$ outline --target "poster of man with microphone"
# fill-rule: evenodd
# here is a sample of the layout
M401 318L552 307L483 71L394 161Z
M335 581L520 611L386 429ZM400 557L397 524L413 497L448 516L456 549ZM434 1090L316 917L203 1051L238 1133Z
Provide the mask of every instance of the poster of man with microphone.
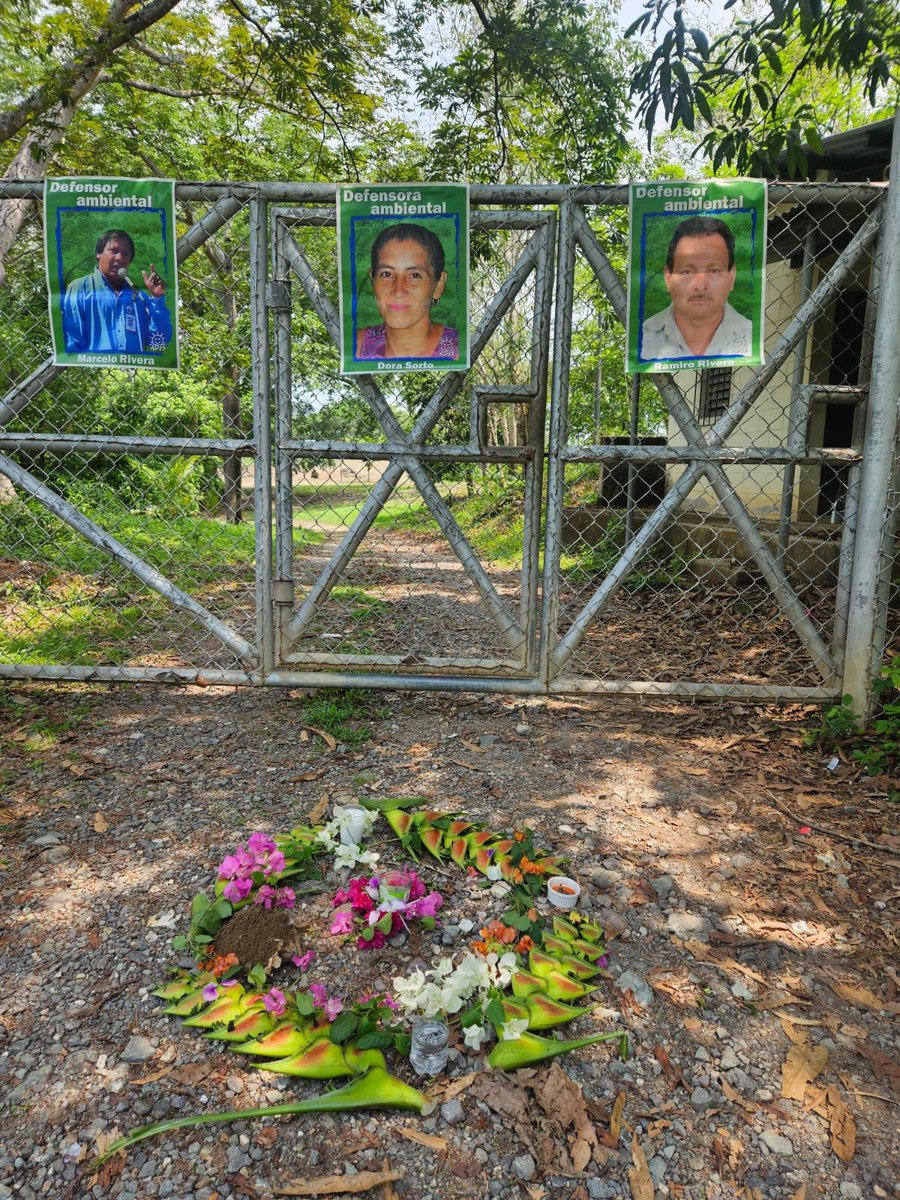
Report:
M51 329L56 363L68 366L178 368L177 307L177 282L174 231L174 185L173 181L87 178L47 179L44 197L45 250Z

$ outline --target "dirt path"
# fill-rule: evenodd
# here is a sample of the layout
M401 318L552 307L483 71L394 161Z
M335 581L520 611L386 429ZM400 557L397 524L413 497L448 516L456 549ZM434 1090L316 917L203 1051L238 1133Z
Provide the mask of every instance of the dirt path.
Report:
M370 741L355 750L329 747L306 729L300 695L196 688L179 690L12 686L0 691L3 758L0 812L0 1093L3 1097L0 1198L268 1198L298 1179L392 1168L403 1177L369 1194L413 1200L463 1197L718 1200L847 1200L898 1195L900 1068L896 909L900 860L887 781L865 779L842 762L834 773L801 745L803 710L386 694L369 699ZM148 992L172 959L168 942L196 889L210 884L217 861L254 828L276 831L301 821L324 795L336 801L358 794L421 794L503 829L533 823L539 842L569 854L590 910L612 936L611 969L594 1027L628 1029L632 1056L623 1064L604 1046L564 1057L561 1075L480 1073L451 1101L439 1080L434 1111L424 1118L371 1114L210 1127L169 1134L92 1173L89 1160L104 1139L146 1121L312 1094L320 1086L263 1076L160 1013ZM447 892L446 932L435 948L447 955L465 948L458 914L484 915L484 895L445 869L434 884ZM373 983L382 984L433 952L422 942L371 960ZM783 1068L818 1062L814 1080L783 1097ZM584 1164L574 1135L586 1115L597 1142ZM451 1080L479 1071L478 1057L454 1051ZM569 1097L571 1122L547 1098L551 1084Z

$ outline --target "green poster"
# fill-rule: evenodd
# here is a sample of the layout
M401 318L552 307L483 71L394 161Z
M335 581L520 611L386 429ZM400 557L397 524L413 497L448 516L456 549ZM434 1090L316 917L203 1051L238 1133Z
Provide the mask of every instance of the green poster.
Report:
M626 369L634 373L762 364L763 359L767 192L764 179L654 181L631 185Z
M145 367L167 369L178 368L177 289L174 214L174 183L170 180L84 177L46 179L44 194L44 234L50 320L55 360L59 365L92 367Z
M468 287L469 201L467 184L348 184L337 187L338 248L340 288L341 374L426 370L465 370L469 365L469 298Z

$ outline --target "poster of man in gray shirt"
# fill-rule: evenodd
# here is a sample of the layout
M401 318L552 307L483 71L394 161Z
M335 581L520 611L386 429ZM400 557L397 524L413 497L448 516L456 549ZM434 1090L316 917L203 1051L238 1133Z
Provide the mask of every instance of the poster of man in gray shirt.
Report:
M734 309L728 299L734 287L736 274L734 236L726 221L714 217L694 216L679 222L669 243L663 275L670 302L669 306L647 318L641 326L639 356L642 361L748 356L752 354L752 322Z

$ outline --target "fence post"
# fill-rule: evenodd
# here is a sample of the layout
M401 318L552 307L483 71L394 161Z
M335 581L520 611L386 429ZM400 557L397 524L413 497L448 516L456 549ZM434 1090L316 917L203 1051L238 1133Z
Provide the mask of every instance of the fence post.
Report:
M272 446L268 312L266 306L266 286L268 275L268 207L264 199L255 198L250 201L250 278L252 368L255 456L254 467L254 496L257 616L257 637L262 683L274 667L274 633L272 547Z
M900 396L900 107L895 113L888 193L881 234L882 268L874 344L855 549L848 611L843 693L850 696L854 711L865 720L871 716L873 696L872 681L880 666L879 637L879 585L886 554L892 554L894 520L889 504L897 432L898 400Z

